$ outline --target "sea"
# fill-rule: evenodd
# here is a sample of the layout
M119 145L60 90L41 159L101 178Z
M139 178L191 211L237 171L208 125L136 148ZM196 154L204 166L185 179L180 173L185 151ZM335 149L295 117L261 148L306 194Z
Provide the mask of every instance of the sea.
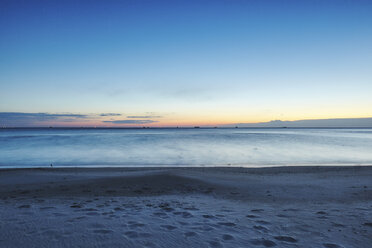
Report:
M2 128L0 132L0 168L47 167L153 167L180 166L184 167L203 166L260 167L274 166L315 165L372 165L372 129L290 128L153 128L140 129L68 128L34 128L24 129L18 128L10 129Z

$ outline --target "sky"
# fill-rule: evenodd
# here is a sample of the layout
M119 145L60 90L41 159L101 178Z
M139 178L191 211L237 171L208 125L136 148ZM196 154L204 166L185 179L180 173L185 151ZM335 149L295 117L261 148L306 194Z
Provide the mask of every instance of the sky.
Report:
M290 121L308 119L361 118L372 117L372 1L319 0L315 1L280 1L251 0L241 1L147 1L143 0L131 1L37 1L1 0L0 5L0 126L182 126L269 122L273 120Z

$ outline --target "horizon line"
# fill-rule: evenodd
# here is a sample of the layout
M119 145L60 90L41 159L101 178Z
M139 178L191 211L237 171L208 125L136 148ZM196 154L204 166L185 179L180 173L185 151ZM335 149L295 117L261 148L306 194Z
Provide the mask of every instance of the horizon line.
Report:
M337 126L333 127L321 126L307 126L289 127L285 126L279 127L272 127L248 126L250 127L242 126L166 126L162 127L146 126L140 126L142 127L136 126L117 127L109 126L99 126L95 127L89 126L19 126L17 127L0 127L0 129L351 129L349 128L356 129L372 129L372 126L364 126L366 127L358 126Z

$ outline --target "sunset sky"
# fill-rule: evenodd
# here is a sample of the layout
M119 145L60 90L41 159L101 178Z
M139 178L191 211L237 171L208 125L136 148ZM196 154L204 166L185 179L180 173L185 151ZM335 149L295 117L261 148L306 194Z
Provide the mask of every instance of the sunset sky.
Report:
M7 126L178 126L265 122L273 120L288 120L372 117L372 1L329 1L325 0L309 1L112 1L33 1L1 0L0 5L0 126Z

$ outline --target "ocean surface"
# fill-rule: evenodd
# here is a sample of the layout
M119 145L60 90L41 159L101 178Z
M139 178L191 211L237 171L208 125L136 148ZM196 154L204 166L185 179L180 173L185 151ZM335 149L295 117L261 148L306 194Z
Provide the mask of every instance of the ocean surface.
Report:
M252 167L286 165L361 165L372 164L372 129L294 129L290 128L268 129L242 128L221 129L192 129L0 129L0 167L49 167L52 163L54 167L63 166L185 166L237 166Z

